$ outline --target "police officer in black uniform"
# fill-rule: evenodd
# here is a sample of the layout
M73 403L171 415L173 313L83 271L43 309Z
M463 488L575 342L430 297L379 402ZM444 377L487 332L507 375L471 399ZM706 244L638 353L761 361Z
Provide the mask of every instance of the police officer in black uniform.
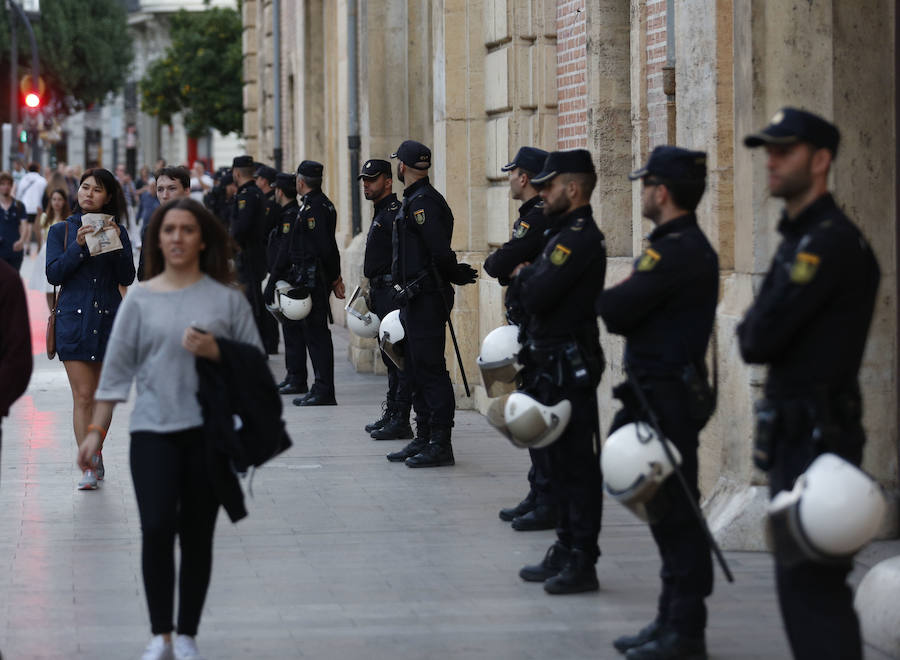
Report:
M369 282L369 299L374 313L381 319L398 307L394 297L393 278L391 273L392 257L392 233L394 220L402 205L392 191L392 171L390 162L378 159L370 159L364 164L357 178L363 181L364 197L374 203L374 214L367 237L363 273ZM388 389L382 418L366 427L372 438L377 440L412 439L413 435L409 420L412 401L408 382L404 372L397 368L394 362L382 353L382 358L388 372Z
M256 324L261 336L265 325L264 316L269 316L263 306L261 284L266 274L265 249L264 245L265 209L262 193L254 181L255 169L253 159L247 155L234 158L232 165L232 176L238 188L231 205L230 222L230 232L240 249L236 259L238 278L250 303Z
M543 212L544 206L537 189L532 183L532 177L542 170L548 153L540 149L526 146L520 148L513 160L500 169L509 173L509 182L512 198L523 202L518 211L518 216L513 225L511 238L487 258L484 263L484 271L505 286L510 284L512 271L521 264L532 262L543 250L545 243L544 231L548 228L548 219ZM526 497L517 506L502 509L499 514L502 520L511 521L513 529L524 531L551 529L556 527L556 508L552 498L550 486L549 453L546 449L529 449L532 464L528 474L530 488ZM510 323L522 327L526 320L522 311L510 305L511 300L507 299L507 317Z
M746 147L766 147L770 194L786 201L778 229L782 238L758 295L738 329L741 353L746 362L769 365L764 400L757 403L757 446L753 456L758 467L768 471L771 496L792 488L796 479L821 452L832 452L859 466L866 437L861 423L862 405L858 374L876 300L880 271L872 249L859 230L840 209L827 188L827 176L839 144L839 129L819 116L792 108L783 108L762 131L745 137ZM775 574L782 616L794 657L805 660L855 660L863 657L858 618L853 608L853 594L845 582L853 561L827 565L812 562L790 563L775 545Z
M648 238L649 244L634 264L633 271L625 281L606 290L599 299L598 311L610 332L625 336L624 368L634 384L626 382L614 388L614 394L625 406L614 417L610 433L626 424L649 418L633 388L640 386L666 437L677 447L682 459L680 468L695 500L699 500L698 477L698 434L713 412L713 395L707 381L705 355L713 326L718 295L719 273L717 256L698 224L694 212L705 190L706 153L669 146L655 147L646 165L629 176L642 181L641 213L656 225ZM711 555L704 531L683 489L674 477L666 480L649 506L651 530L662 559L662 587L656 619L637 634L617 639L613 644L630 659L705 658L706 597L712 592L713 576Z
M293 400L294 405L303 406L336 405L334 381L334 358L332 338L328 325L331 319L329 297L333 291L338 299L344 299L344 286L341 276L340 256L336 242L336 210L322 190L323 164L306 159L297 167L296 190L303 198L289 241L289 256L292 266L291 282L307 286L312 298L312 308L309 315L303 320L303 331L313 368L315 380L307 395Z
M273 304L276 283L281 280L289 281L291 277L291 264L289 256L289 239L299 208L296 198L296 177L290 173L278 173L276 177L274 193L277 204L272 216L276 224L270 233L267 245L267 259L269 267L269 278L264 294L266 304ZM281 323L284 335L286 378L278 385L280 394L304 394L308 392L307 353L302 321L283 319Z
M541 185L541 196L548 221L545 247L533 263L516 268L506 298L522 309L525 315L526 342L520 356L523 366L520 389L547 406L567 399L572 405L571 419L562 435L547 448L552 489L557 505L557 539L539 564L522 567L519 575L524 581L543 582L545 591L556 595L598 590L595 565L599 555L598 540L602 510L602 480L599 461L599 423L596 389L605 366L593 304L603 287L606 267L605 239L592 217L590 198L597 179L590 152L582 149L552 152L532 182Z
M403 449L386 456L390 462L404 461L411 468L455 465L451 443L451 432L455 411L455 396L445 361L446 326L455 296L451 284L463 285L475 282L476 272L469 264L459 263L451 247L453 215L445 199L430 183L427 173L432 161L431 149L418 142L406 139L391 157L398 159L398 179L405 184L403 203L394 223L392 275L396 283L401 320L405 333L407 370L416 414L416 437Z
M279 220L280 213L278 213L279 205L275 198L275 185L278 172L275 169L258 162L255 173L255 181L263 196L264 220L263 230L268 252L268 240L272 231ZM268 354L277 354L279 342L278 322L270 314L263 314L262 333L261 338Z

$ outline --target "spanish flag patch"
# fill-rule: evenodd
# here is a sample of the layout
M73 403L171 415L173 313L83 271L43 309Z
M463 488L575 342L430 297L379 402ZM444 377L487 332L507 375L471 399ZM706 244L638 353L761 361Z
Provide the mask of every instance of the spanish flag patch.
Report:
M821 260L821 258L817 255L805 252L799 252L796 256L790 272L790 278L793 283L802 285L808 283L814 278Z
M552 264L556 266L560 266L563 265L571 254L571 249L557 243L549 257Z
M653 269L661 259L661 255L656 251L650 248L647 248L639 259L636 266L636 270L640 272L645 272Z

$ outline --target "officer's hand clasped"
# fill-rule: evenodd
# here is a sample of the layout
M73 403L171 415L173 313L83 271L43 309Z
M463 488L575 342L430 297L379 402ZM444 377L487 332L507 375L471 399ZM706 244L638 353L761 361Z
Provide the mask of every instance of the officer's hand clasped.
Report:
M475 282L477 278L477 270L465 263L460 263L455 266L449 279L451 283L458 285L467 285Z

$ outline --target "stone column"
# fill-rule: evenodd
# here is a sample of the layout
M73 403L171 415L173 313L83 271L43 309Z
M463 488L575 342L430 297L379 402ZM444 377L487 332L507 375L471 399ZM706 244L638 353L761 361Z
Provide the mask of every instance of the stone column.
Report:
M259 102L259 75L257 53L257 35L256 31L257 19L258 0L246 0L243 4L242 16L243 24L242 43L243 59L243 73L244 77L243 96L244 115L243 130L248 153L255 153L259 145L259 134L260 124L258 112Z

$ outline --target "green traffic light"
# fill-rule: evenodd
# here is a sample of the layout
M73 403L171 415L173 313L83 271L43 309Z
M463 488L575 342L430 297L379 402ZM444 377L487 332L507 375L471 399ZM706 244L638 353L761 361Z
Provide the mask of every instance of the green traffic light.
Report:
M20 134L20 142L25 143L27 142L27 131L23 129Z

